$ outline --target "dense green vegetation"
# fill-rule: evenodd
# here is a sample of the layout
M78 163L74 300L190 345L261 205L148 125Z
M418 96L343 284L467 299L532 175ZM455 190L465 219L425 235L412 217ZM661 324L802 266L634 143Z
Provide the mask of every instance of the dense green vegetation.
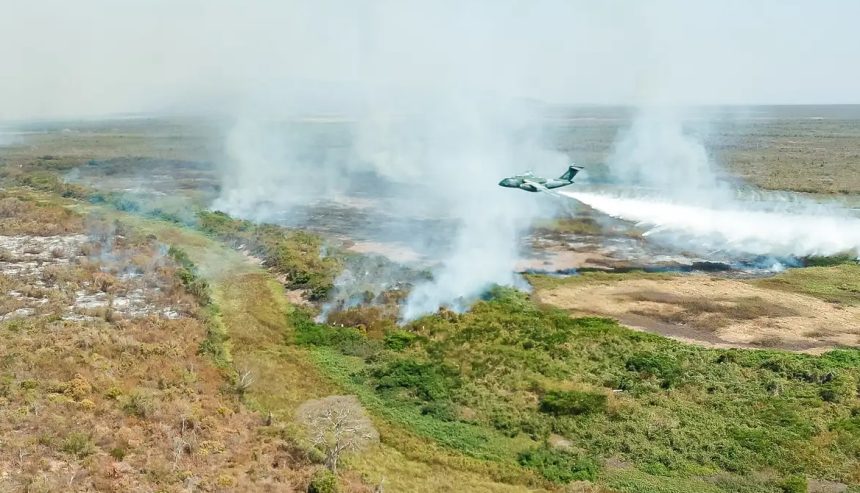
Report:
M535 306L524 294L500 287L466 314L445 313L419 319L406 327L379 340L367 338L361 331L316 324L299 311L291 314L296 343L314 348L318 363L340 384L357 394L370 410L471 457L529 468L554 482L593 478L624 491L666 491L673 484L719 476L714 491L779 491L796 477L812 477L856 483L860 445L860 402L858 398L860 350L836 350L819 357L768 351L716 350L701 348L626 329L605 318L571 318L562 311ZM649 480L630 480L635 475L664 478L648 488Z
M244 220L235 219L220 211L200 211L197 216L197 228L206 233L235 246L243 246L255 255L261 257L265 265L286 276L288 287L308 290L310 299L317 300L324 299L333 286L334 279L339 271L339 262L335 257L323 255L323 239L317 235L299 230L286 230L279 226L268 224L257 224Z
M188 292L194 296L202 306L207 306L211 304L211 296L210 287L207 281L201 277L196 266L185 251L172 245L168 250L168 255L178 264L177 275L181 282Z

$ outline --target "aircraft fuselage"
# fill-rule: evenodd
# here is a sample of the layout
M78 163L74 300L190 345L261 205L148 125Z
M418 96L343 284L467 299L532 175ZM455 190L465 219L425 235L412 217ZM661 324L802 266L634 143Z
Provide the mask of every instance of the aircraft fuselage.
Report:
M557 178L546 178L536 176L530 172L505 178L499 182L499 186L510 188L516 188L531 192L536 192L549 190L566 186L572 184L574 176L583 168L571 165L563 175Z
M500 187L515 188L531 192L537 192L542 190L532 183L537 183L547 189L551 189L558 188L572 184L572 181L561 180L557 179L550 179L534 177L530 178L516 177L511 177L503 179L499 183Z

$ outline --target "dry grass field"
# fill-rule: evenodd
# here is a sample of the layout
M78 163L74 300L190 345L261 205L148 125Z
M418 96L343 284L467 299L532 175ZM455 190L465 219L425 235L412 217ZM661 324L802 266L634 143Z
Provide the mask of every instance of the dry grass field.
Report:
M0 289L3 298L0 307L0 438L0 491L286 491L303 486L313 469L307 460L265 422L265 416L248 409L231 389L230 378L198 349L208 332L201 307L176 276L179 267L167 254L167 246L119 221L79 214L62 207L8 196L0 198Z

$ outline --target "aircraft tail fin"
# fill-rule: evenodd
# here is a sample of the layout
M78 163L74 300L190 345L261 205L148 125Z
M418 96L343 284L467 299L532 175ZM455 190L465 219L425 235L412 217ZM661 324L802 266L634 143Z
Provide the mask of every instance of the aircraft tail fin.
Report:
M580 166L571 165L565 173L559 177L560 180L573 181L574 176L584 168Z

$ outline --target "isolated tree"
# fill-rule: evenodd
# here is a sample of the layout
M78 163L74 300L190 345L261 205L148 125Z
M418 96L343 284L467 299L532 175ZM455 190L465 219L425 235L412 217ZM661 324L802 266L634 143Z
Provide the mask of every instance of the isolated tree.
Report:
M336 474L339 460L343 454L362 450L371 444L379 441L379 435L360 403L355 396L331 396L321 399L308 401L301 405L297 411L298 420L305 427L308 439L325 456L325 464L331 472Z

